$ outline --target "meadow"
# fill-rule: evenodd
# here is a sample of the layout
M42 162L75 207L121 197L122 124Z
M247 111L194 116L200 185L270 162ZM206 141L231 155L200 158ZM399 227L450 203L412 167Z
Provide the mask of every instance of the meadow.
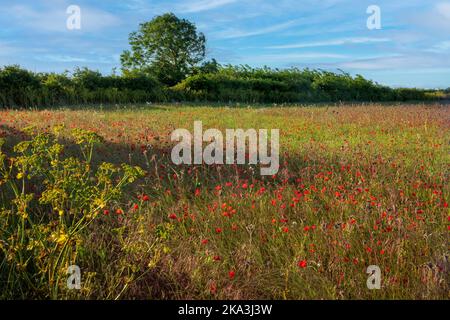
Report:
M212 106L155 104L130 106L67 108L47 110L0 110L0 139L5 139L0 154L0 298L63 299L450 299L449 237L450 227L449 196L450 134L450 108L444 104L281 106ZM204 128L231 129L235 128L280 129L280 169L277 175L264 177L255 165L174 165L170 159L172 131L179 128L191 130L196 120L202 121ZM67 269L71 265L80 266L82 283L80 290L69 290L66 285ZM380 290L368 290L366 283L370 264L379 266L382 274Z

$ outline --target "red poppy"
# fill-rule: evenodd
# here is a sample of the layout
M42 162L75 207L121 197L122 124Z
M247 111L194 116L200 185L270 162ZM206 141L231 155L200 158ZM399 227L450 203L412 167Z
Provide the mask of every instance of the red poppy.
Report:
M222 229L220 228L216 228L215 232L216 230L216 234L217 232L218 234L222 232Z
M121 209L117 209L116 212L116 214L121 215L123 214L123 210Z
M208 239L204 239L200 241L202 242L201 243L204 245L206 245L208 243Z
M110 211L109 213L109 210L105 210L103 211L104 215L109 215Z
M298 262L298 266L301 268L306 268L307 266L307 262L306 260L302 260Z
M215 283L213 283L215 282L211 283L210 288L210 292L212 295L216 294L217 290L217 287Z
M149 201L149 196L148 195L144 195L142 198L143 201Z
M229 273L229 277L231 280L234 279L235 275L235 272L234 271L230 271Z
M169 215L169 219L176 220L177 219L177 215L173 213Z

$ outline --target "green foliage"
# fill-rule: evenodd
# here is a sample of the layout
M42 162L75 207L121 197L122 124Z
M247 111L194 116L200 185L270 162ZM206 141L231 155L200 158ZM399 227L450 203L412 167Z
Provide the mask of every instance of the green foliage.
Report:
M18 66L7 66L0 70L0 108L25 107L47 107L65 105L97 104L142 103L153 101L165 101L167 93L164 87L153 77L137 72L131 72L121 76L112 75L104 76L100 73L86 68L77 68L71 77L67 72L62 74L50 73L35 73L22 69Z
M0 208L0 228L2 235L0 246L0 279L3 295L19 298L31 298L29 294L36 294L42 297L57 297L60 289L64 287L68 265L74 264L82 241L82 235L86 229L95 219L103 208L122 198L123 188L145 174L141 168L124 165L117 167L109 163L103 163L95 170L91 161L94 146L102 140L93 132L75 129L72 133L75 144L79 146L83 157L63 157L64 146L57 141L62 127L56 127L53 135L45 133L32 134L32 129L27 130L34 136L31 140L18 143L14 148L15 156L8 155L0 151L0 196L2 200Z
M142 103L153 102L190 101L260 103L296 103L353 101L357 102L406 101L420 101L446 99L450 95L444 91L410 89L404 88L394 89L377 84L358 75L353 77L346 73L334 73L325 71L293 68L282 70L266 68L253 68L246 66L221 66L213 59L191 70L191 75L173 87L164 86L156 78L136 69L127 71L120 76L114 74L105 76L98 72L84 68L76 68L72 75L67 72L61 74L51 73L33 73L16 66L7 66L0 70L0 108L25 107L48 107L66 105Z
M191 76L175 87L175 91L186 93L186 100L259 103L278 103L346 101L392 101L427 100L428 98L423 91L415 89L393 89L379 85L360 76L353 77L346 73L335 73L310 69L300 70L295 68L284 70L266 68L254 69L247 66L227 66L214 73L201 73Z
M124 51L121 57L122 66L124 70L131 70L135 69L155 75L163 83L170 86L175 85L186 77L196 65L204 59L205 55L205 37L202 33L198 33L195 25L184 19L180 19L171 13L155 17L152 21L141 24L139 31L131 33L129 39L131 47L131 51Z
M40 85L38 77L31 72L23 69L16 65L6 66L4 68L0 68L0 105L29 105Z

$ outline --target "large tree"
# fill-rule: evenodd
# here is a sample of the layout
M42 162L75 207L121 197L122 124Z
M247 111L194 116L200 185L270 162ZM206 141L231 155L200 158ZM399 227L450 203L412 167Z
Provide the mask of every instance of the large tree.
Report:
M139 30L130 34L129 39L131 47L131 51L125 50L121 56L121 61L124 72L136 70L156 75L162 82L168 85L175 85L186 77L194 67L200 63L205 57L205 46L206 40L203 33L198 32L196 26L192 23L184 19L180 19L171 13L155 17L152 21L140 24Z

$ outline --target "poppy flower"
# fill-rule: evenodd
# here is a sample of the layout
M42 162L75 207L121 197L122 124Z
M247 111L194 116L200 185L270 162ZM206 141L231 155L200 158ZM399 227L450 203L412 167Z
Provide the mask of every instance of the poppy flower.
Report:
M222 231L222 229L220 228L216 228L215 232L216 230L216 233L220 234Z
M306 260L302 260L298 262L298 266L301 268L306 268L307 266L307 262Z
M148 195L144 195L142 198L142 200L146 202L147 201L149 201L149 196Z
M235 272L234 271L230 271L229 273L229 277L231 280L235 278Z
M168 216L170 218L168 219L175 220L177 219L177 215L173 213Z
M200 241L202 242L201 243L204 245L206 245L208 243L208 239L204 239Z
M213 283L215 282L211 283L210 288L210 292L212 295L216 294L217 290L217 287L215 283Z
M103 211L104 215L109 215L110 211L109 213L109 210L105 210Z
M117 209L116 212L116 214L121 215L123 214L123 210L121 209Z

